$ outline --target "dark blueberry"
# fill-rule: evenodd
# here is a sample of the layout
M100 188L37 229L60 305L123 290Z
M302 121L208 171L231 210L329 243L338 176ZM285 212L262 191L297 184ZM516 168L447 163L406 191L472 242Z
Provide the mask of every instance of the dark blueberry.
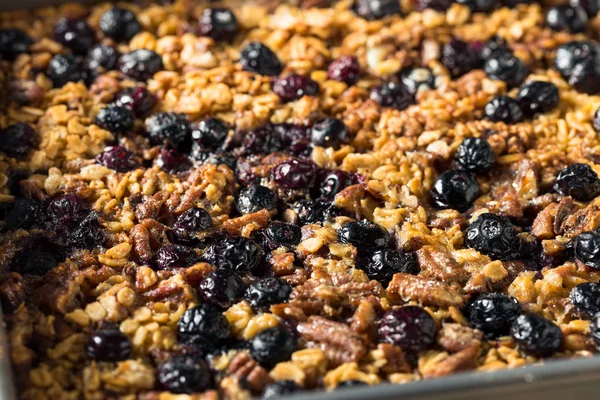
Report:
M274 52L262 43L258 42L251 42L242 49L240 57L243 70L257 73L262 75L271 76L276 76L280 74L282 70L282 65Z
M466 138L459 146L455 155L455 159L458 167L474 173L485 173L490 171L493 167L496 161L496 155L487 140L480 138Z
M262 393L261 400L269 400L280 399L285 397L290 394L295 393L301 390L301 389L295 381L291 380L280 380L266 385Z
M546 15L546 23L553 31L565 31L575 33L585 32L588 22L588 16L585 10L580 7L574 7L570 5L559 5L550 8Z
M590 331L592 339L596 347L596 348L600 348L600 313L599 313L595 315L594 316L590 322Z
M47 74L51 81L52 81L55 88L61 87L70 82L87 81L88 77L88 72L80 58L71 54L56 54L51 60L47 70Z
M517 96L517 101L519 101L521 108L525 115L530 117L536 114L549 112L558 106L560 99L558 88L553 84L549 82L539 81L530 81L521 87Z
M493 36L479 49L478 53L480 60L486 61L492 58L498 58L510 52L505 41L501 38L497 36Z
M316 176L316 169L313 162L300 159L289 159L291 160L284 161L275 166L271 171L271 175L275 182L284 188L293 189L297 189L310 188L314 183Z
M54 197L48 204L46 211L46 217L50 224L64 226L70 229L75 227L85 218L88 213L82 199L78 195L70 194Z
M592 124L594 128L597 133L600 133L600 106L596 111L593 118Z
M475 221L468 226L466 233L466 242L468 246L494 259L500 259L505 260L515 258L520 251L521 243L518 238L516 228L507 218L491 213L483 213L477 217Z
M57 23L54 29L54 36L55 40L77 53L86 53L95 43L95 32L83 19L65 18L61 18Z
M117 64L120 54L114 47L102 44L98 44L89 50L85 59L85 63L87 68L91 70L96 71L100 68L107 70L112 70Z
M258 185L255 185L244 188L239 194L236 204L236 208L240 214L250 214L264 209L269 210L274 210L277 206L277 195L270 189L264 186Z
M55 267L64 260L63 255L54 247L47 243L39 243L35 242L32 246L25 249L17 256L12 269L17 272L24 275L29 275L42 276Z
M162 169L168 172L173 173L185 172L191 167L191 163L189 159L186 155L181 153L176 150L172 149L162 148L156 160L156 165Z
M99 18L99 27L106 36L118 42L131 40L134 36L142 30L142 26L137 19L135 13L129 10L117 7L114 7L106 12Z
M11 157L20 158L27 155L38 143L38 138L36 133L32 127L25 123L19 122L0 130L0 151L5 153Z
M192 132L192 139L196 142L204 149L209 150L214 150L221 147L228 135L229 131L228 125L221 120L216 118L209 118L199 122Z
M101 329L91 333L88 338L85 349L85 353L90 360L112 362L126 360L131 356L132 350L132 345L128 336L116 328L110 328L106 329Z
M244 298L249 302L251 306L258 310L264 311L268 310L269 306L287 302L292 290L291 284L283 281L276 277L266 277L250 285L245 292Z
M155 255L154 260L157 269L162 270L170 270L178 268L184 268L189 266L190 252L182 246L174 245L165 245L158 250Z
M322 196L326 198L333 198L338 193L347 187L356 184L357 182L354 176L347 172L339 170L319 170L317 174L317 185L318 193L313 197L318 197Z
M197 291L201 299L205 302L219 307L224 310L226 310L238 301L243 295L245 290L242 278L234 271L226 269L217 269L204 278L200 283Z
M108 105L99 111L95 119L95 123L102 128L113 133L124 133L131 130L134 124L134 116L132 111L127 108L115 105Z
M484 65L484 70L489 78L495 80L500 80L505 82L509 88L518 86L522 83L529 73L527 66L517 57L509 53L506 53L496 57L489 58Z
M591 318L600 311L600 286L598 283L588 282L580 284L573 288L570 294L570 298L571 302L586 320Z
M518 345L520 349L526 353L539 357L544 357L551 356L560 349L562 343L563 337L562 333L559 327L549 320L537 314L523 314L514 321L510 329L510 334Z
M352 56L341 56L330 63L327 71L329 79L347 83L349 86L355 83L361 78L361 67L356 57Z
M356 0L354 7L356 14L365 19L370 20L374 20L381 19L385 17L400 14L400 2L397 0Z
M297 225L274 221L268 227L264 229L263 233L266 240L276 248L282 245L287 246L293 246L299 244L301 237L301 228Z
M588 232L583 232L575 238L574 245L574 253L575 257L587 266L594 269L600 269L600 233L593 231Z
M480 63L478 55L474 48L468 43L455 39L452 40L452 41L444 45L442 49L441 60L443 64L448 70L451 76L455 78L463 75L479 67Z
M159 145L166 143L171 147L175 148L187 141L191 134L191 128L188 120L185 114L178 114L170 112L160 112L148 117L145 122L147 134L152 144Z
M298 346L297 341L287 329L278 326L264 330L259 333L252 339L250 352L253 358L262 366L269 369L273 367L280 362L287 361Z
M566 196L570 196L576 200L581 201L588 201L594 199L600 192L600 180L596 172L588 164L575 163L561 170L558 174L555 181L554 186L555 191Z
M571 6L576 7L582 7L590 19L594 17L598 14L600 7L600 2L597 0L570 0L569 2Z
M484 112L487 119L493 122L503 122L507 124L514 124L522 121L524 116L520 105L518 101L508 96L497 96L487 103L484 109Z
M370 90L370 99L376 102L383 107L390 107L399 110L404 110L414 102L414 97L406 87L401 83L390 81Z
M480 192L479 185L474 174L463 170L448 170L438 177L430 191L430 195L432 204L435 208L442 209L450 208L462 212L467 210L479 196Z
M43 221L44 217L44 213L43 208L40 202L31 198L17 198L7 214L5 220L6 226L10 229L28 229L35 225L36 225Z
M123 55L120 62L120 69L122 73L136 80L143 81L150 79L158 72L163 69L163 64L161 56L152 50L142 49L137 49Z
M178 229L182 229L191 232L198 232L203 231L209 229L212 225L212 218L208 212L203 208L195 207L185 211L178 217L173 226L174 228Z
M344 224L338 231L338 239L343 243L348 243L353 245L358 248L383 248L388 244L389 238L389 233L382 227L366 220L362 220L360 221L355 221Z
M575 65L572 70L567 80L570 86L580 92L592 95L597 94L600 90L600 56L591 57Z
M480 296L469 305L468 314L469 321L473 327L496 337L502 336L508 334L510 327L513 322L521 313L521 308L518 302L515 298L499 293L488 293Z
M324 222L328 221L343 214L342 210L334 206L331 202L331 200L323 199L317 200L302 200L297 202L293 207L297 214L300 222L303 225Z
M73 248L91 250L98 246L102 245L105 239L98 214L94 212L90 212L81 222L78 226L68 233L67 239L66 243Z
M401 71L400 76L402 82L411 94L416 94L420 90L425 90L434 89L436 86L435 81L435 77L430 69L425 67L417 67Z
M232 170L236 170L237 161L236 157L229 153L221 153L217 154L212 154L203 161L207 164L220 165L225 165Z
M496 4L496 0L457 0L457 3L465 5L469 7L473 12L477 12L486 13L492 10Z
M573 73L573 69L578 65L587 60L598 60L600 57L600 47L597 43L590 41L572 41L560 46L557 50L554 63L554 68L560 72L564 78L568 80Z
M162 389L178 394L189 394L203 392L211 386L212 379L210 370L205 361L192 355L187 355L176 355L157 366L157 379Z
M218 268L223 268L233 270L239 272L244 272L251 271L261 264L264 258L264 252L258 244L251 240L243 237L228 237L223 240L213 244L206 251L203 256L204 260Z
M379 281L386 286L396 273L406 273L415 275L419 273L420 269L416 255L412 252L408 253L396 250L383 249L376 251L370 256L364 269L370 279Z
M301 98L304 96L316 96L319 92L319 86L317 82L306 76L295 74L294 74L278 78L273 82L272 89L274 93L278 95L283 102L293 101Z
M128 108L138 117L145 117L153 108L157 101L156 97L144 87L125 88L115 96L115 103L120 106Z
M405 351L415 353L429 348L434 344L436 336L436 324L433 318L423 308L416 306L406 306L393 309L385 313L380 322L378 329L378 336L382 342L389 343L400 347Z
M198 345L202 350L220 343L221 343L230 337L230 329L229 322L219 308L210 304L203 303L186 311L177 323L177 336L180 343Z
M134 154L121 146L112 146L104 148L106 149L96 157L96 163L119 172L127 172L139 167L139 164Z
M199 31L201 35L210 37L216 40L228 40L233 38L239 32L239 27L237 19L232 11L226 8L205 8L199 19Z
M281 136L276 134L272 125L267 125L245 132L242 137L241 142L245 154L266 154L280 150L284 147Z
M344 380L339 383L335 388L335 390L350 388L361 387L365 387L369 385L366 382L358 380L352 379L348 379L350 380Z
M0 55L3 59L11 61L15 59L19 54L26 53L33 42L29 35L19 29L11 28L0 29Z
M439 12L444 12L451 6L452 2L451 0L416 0L415 3L417 11L422 11L426 9L431 9L435 10Z
M311 140L315 145L325 147L332 147L336 148L343 144L348 143L350 134L347 126L342 120L335 118L327 118L314 124L311 130Z

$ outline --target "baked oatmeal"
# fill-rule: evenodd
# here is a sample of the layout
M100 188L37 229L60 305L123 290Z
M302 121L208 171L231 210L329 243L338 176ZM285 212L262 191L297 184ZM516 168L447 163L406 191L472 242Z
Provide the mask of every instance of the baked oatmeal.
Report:
M519 367L553 358L592 357L600 343L600 32L597 0L574 0L569 4L522 3L517 0L301 0L298 4L264 0L211 2L179 0L92 5L69 4L33 10L0 13L0 81L3 86L0 119L0 295L19 395L23 399L269 399L309 390L325 391L386 383L403 384L465 371L487 371Z

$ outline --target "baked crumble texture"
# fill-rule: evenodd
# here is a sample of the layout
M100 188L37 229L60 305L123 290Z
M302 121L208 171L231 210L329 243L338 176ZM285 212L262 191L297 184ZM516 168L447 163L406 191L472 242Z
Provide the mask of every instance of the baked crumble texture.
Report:
M594 1L575 1L570 5L483 1L304 0L289 5L273 1L209 3L181 0L173 2L73 5L0 13L0 218L0 294L20 399L225 399L272 398L304 390L339 390L356 385L403 384L468 370L483 371L520 367L550 358L592 357L600 340L600 199L600 18Z

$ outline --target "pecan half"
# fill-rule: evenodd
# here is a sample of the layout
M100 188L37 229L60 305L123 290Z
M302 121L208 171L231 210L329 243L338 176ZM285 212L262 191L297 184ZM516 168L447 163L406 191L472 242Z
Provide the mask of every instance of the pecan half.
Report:
M251 358L249 354L245 352L240 352L232 359L228 367L227 372L230 375L234 377L239 381L243 381L247 382L251 389L255 392L261 392L265 385L272 382L272 379L264 368L257 364L255 360Z
M429 273L431 276L444 281L461 282L465 282L468 278L468 273L461 267L447 250L440 246L434 246L428 245L423 247L416 252L421 269Z
M423 365L419 365L419 371L423 376L425 378L435 378L449 375L459 371L468 370L474 368L477 364L477 359L479 355L479 345L473 345L454 354L450 355L438 363L428 363Z
M444 323L438 335L437 341L445 350L451 353L455 353L465 349L474 345L479 345L483 335L481 331L454 323Z
M456 306L460 307L464 304L465 298L455 289L446 283L426 278L422 276L415 276L404 273L397 273L394 276L387 289L388 296L393 300L400 300L405 302L412 301L417 301L424 305L443 307Z

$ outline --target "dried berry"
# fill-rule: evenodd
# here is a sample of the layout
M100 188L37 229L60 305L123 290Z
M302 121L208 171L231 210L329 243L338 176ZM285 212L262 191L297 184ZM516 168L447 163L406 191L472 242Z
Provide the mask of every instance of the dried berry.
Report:
M570 5L559 5L550 8L546 15L546 23L553 31L563 31L575 33L583 32L587 28L588 22L588 16L584 9L578 7L574 7Z
M228 135L229 131L228 125L221 120L216 118L209 118L199 122L193 130L192 133L192 139L204 150L215 150L221 147Z
M300 223L304 225L309 224L325 222L343 214L342 210L334 206L329 200L323 199L317 200L303 200L299 201L293 205L293 208L297 213Z
M223 240L215 243L206 250L203 256L204 260L218 268L224 268L240 272L245 272L252 271L258 267L264 258L264 252L257 243L249 239L242 237L228 237Z
M310 161L299 159L292 159L281 162L272 169L271 174L275 182L285 188L292 189L310 188L314 183L316 175L316 166Z
M479 215L475 221L468 226L466 233L466 244L470 247L494 259L507 260L517 258L521 250L521 243L517 236L517 232L515 227L507 218L491 213L484 213Z
M545 357L550 356L559 350L562 344L563 336L560 328L546 318L536 314L523 314L516 319L513 323L510 330L511 335L521 350L528 354L538 357Z
M381 19L385 17L400 14L400 2L396 0L355 0L354 9L357 15L368 20L374 20Z
M209 229L212 225L212 218L208 212L203 208L198 207L194 207L183 212L177 219L173 226L173 227L177 229L181 229L185 230L189 232L198 232L203 231Z
M277 195L270 189L264 186L258 185L253 185L242 190L238 196L236 207L240 214L250 214L264 209L269 210L274 210L277 206Z
M338 193L347 187L358 183L355 175L339 170L318 170L315 188L313 195L315 197L320 197L320 196L331 199Z
M379 104L384 107L390 107L399 110L404 110L414 102L414 97L406 87L401 83L390 81L378 87L373 88L370 93L370 98Z
M86 56L85 61L86 68L97 74L101 72L100 67L105 71L111 70L116 67L120 54L116 48L102 44L98 44L89 50Z
M584 232L575 238L574 245L574 249L573 247L575 257L587 266L594 269L600 269L600 234L596 231L592 231L588 232Z
M54 87L58 88L63 86L69 82L87 81L89 76L87 69L84 67L82 59L72 54L57 54L50 61L47 71L48 76L52 82Z
M570 196L576 200L583 201L589 201L595 198L600 192L600 180L594 170L588 164L575 163L565 168L559 172L555 180L554 189L559 193L565 196Z
M436 324L433 318L423 308L416 306L406 306L393 309L385 313L380 322L378 329L378 336L382 342L389 343L400 347L405 351L415 353L429 348L435 343L436 331Z
M6 153L9 157L21 158L27 155L38 143L38 137L34 129L26 123L19 122L0 130L0 151Z
M479 57L473 47L469 44L459 40L455 39L444 45L442 49L441 60L450 73L453 78L461 76L479 67L480 63Z
M290 356L297 348L297 341L287 329L277 326L261 331L252 339L250 352L253 358L262 366L269 369L275 366L277 363L289 360Z
M62 17L57 23L54 28L54 37L56 41L71 49L76 53L86 53L95 43L95 31L82 19L70 18Z
M506 124L514 124L522 121L524 116L519 102L514 99L507 96L496 96L491 101L486 104L484 111L487 119L493 122L503 122Z
M204 303L185 311L177 324L177 335L179 343L191 344L197 346L201 349L207 349L226 340L230 337L230 329L229 322L219 309L213 305Z
M146 130L149 138L152 143L157 145L161 145L165 143L171 147L176 148L186 142L191 137L191 128L188 120L185 114L178 114L170 112L160 112L148 117L145 122Z
M560 100L558 88L552 82L536 81L530 81L521 87L516 99L520 104L522 110L526 115L530 117L536 114L549 112L558 106Z
M515 298L499 293L488 293L480 296L470 304L468 311L468 317L470 322L473 327L482 331L487 334L497 337L508 334L509 329L514 320L521 314L521 308L518 302Z
M311 139L313 144L324 147L332 147L336 148L343 144L348 143L350 134L347 126L342 120L335 118L327 118L314 124L311 130Z
M206 8L203 11L199 19L199 33L204 36L208 36L216 40L230 40L239 32L239 25L235 15L229 8Z
M276 221L274 221L266 228L262 232L265 244L272 249L282 246L293 246L299 244L301 237L301 229L299 226Z
M452 208L460 212L466 211L479 196L480 192L479 185L474 175L470 172L462 170L449 170L440 175L434 183L430 192L431 202L434 207L440 209Z
M218 307L223 310L227 309L237 302L243 295L245 290L243 281L237 273L231 270L225 269L217 269L205 277L200 283L197 290L198 294L203 301Z
M38 200L30 198L17 198L12 206L7 213L5 220L6 228L13 229L28 229L41 223L44 218L44 211L42 205Z
M328 77L329 79L347 83L349 85L356 83L360 79L361 73L361 68L357 58L353 56L341 56L333 61L328 68Z
M520 85L528 75L529 71L525 64L517 57L509 53L503 53L496 57L489 58L485 63L484 70L490 79L504 81L508 87L514 87Z
M191 167L191 163L187 156L173 149L162 148L156 160L156 164L162 169L168 172L172 173L176 173L183 172L187 170Z
M119 172L127 172L139 167L135 154L127 150L121 146L112 146L104 148L106 149L96 157L96 163Z
M338 237L341 243L348 243L358 248L383 248L388 244L389 238L388 232L380 226L366 220L345 223L338 231Z
M412 252L408 253L397 250L384 249L376 251L369 256L364 269L369 278L381 282L384 286L388 284L396 273L406 273L415 275L419 273L420 269L416 255Z
M292 289L291 285L275 277L266 277L250 285L246 291L244 297L254 309L265 311L273 304L278 304L287 302L291 293Z
M258 42L251 42L243 48L240 54L242 67L246 71L254 72L262 75L271 76L279 75L282 70L282 66L279 60L273 51L263 44Z
M293 101L301 98L304 96L316 96L319 92L319 86L317 82L308 77L296 74L292 74L285 77L277 78L274 82L272 88L273 92L278 95L283 102Z
M209 388L212 382L212 377L209 369L204 360L191 355L176 355L157 366L157 379L163 389L169 392L180 394L189 394L202 392Z
M466 138L458 148L455 157L456 163L459 168L475 173L485 173L490 171L493 167L496 161L496 157L495 153L488 142L482 138Z
M103 129L107 130L113 133L124 133L132 129L134 124L134 116L131 110L127 108L115 105L108 105L99 111L95 119L95 123Z
M142 30L142 26L137 19L135 13L127 9L120 8L115 6L103 14L102 15L99 20L99 26L102 32L108 37L118 42L131 40L132 38Z
M152 50L144 49L137 49L121 56L120 69L122 73L129 77L140 81L144 81L152 78L154 74L163 69L163 64L161 56Z
M165 245L158 250L155 255L154 260L156 267L161 270L170 270L178 268L184 268L192 264L193 257L193 253L188 249L182 246L174 245Z
M113 327L98 330L90 334L85 349L85 353L89 359L97 361L114 362L128 359L131 355L132 351L132 345L129 337L118 329Z
M132 110L136 117L145 117L153 108L157 101L156 97L144 87L135 87L131 88L127 88L118 93L115 98L115 104Z
M577 309L585 319L590 319L596 314L600 312L600 286L598 283L590 282L582 283L573 288L570 294L570 298L571 302Z

